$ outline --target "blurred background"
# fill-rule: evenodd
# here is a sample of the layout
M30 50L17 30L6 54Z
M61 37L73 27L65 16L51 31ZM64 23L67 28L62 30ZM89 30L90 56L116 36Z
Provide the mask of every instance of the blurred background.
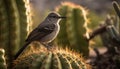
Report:
M70 1L68 2L73 2L73 3L81 5L87 8L89 8L89 10L95 11L95 12L100 14L104 14L112 9L111 6L112 8L112 4L110 3L114 0L51 0L53 1L47 0L30 0L30 2L33 7L41 12L45 12L46 10L50 10L50 11L54 10L55 7L61 4L61 2Z
M40 13L44 13L40 15L44 15L46 11L53 11L56 7L57 6L58 6L62 3L60 2L70 1L68 2L73 2L73 3L81 5L91 11L95 12L100 15L103 15L107 13L108 15L108 12L111 12L113 8L112 5L112 3L111 2L115 0L51 0L53 1L47 0L30 0L30 3L34 9L35 10L39 11Z

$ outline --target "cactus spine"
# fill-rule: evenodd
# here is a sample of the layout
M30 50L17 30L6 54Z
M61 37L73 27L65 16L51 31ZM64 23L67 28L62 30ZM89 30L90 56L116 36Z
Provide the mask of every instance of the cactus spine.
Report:
M78 5L76 5L72 3L68 2L63 2L61 6L57 7L57 10L56 11L62 15L60 16L65 16L67 17L66 20L64 20L60 22L61 28L60 32L58 36L59 37L57 37L55 42L59 45L64 46L62 47L69 46L71 48L76 50L82 53L84 54L82 55L88 56L89 49L88 48L89 44L84 37L84 36L88 30L87 25L88 21L86 15L87 17L86 13L87 13L85 9L82 7Z
M83 60L80 56L80 55L74 53L70 51L56 48L53 48L55 49L51 51L45 50L40 49L39 51L35 52L35 49L34 52L32 52L26 55L24 55L18 58L18 59L14 61L14 68L12 69L22 69L20 68L24 69L28 68L33 69L90 69L90 68Z

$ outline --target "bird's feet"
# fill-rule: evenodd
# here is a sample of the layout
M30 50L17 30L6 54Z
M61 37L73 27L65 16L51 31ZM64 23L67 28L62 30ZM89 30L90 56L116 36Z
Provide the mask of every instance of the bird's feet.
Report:
M48 51L52 50L54 48L53 43L43 43L45 44L41 43L48 49L46 50L50 50Z

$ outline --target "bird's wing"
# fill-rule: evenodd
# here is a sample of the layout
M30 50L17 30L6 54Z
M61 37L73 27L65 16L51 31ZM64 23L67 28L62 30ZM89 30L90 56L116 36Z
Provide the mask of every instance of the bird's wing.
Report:
M46 25L42 27L38 27L36 28L31 32L26 40L26 41L30 41L39 40L43 37L49 34L54 31L55 27L55 25L53 24L48 24L50 25Z

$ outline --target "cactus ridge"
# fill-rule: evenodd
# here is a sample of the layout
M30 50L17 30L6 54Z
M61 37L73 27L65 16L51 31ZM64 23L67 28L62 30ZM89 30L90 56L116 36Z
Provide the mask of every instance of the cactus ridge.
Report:
M27 25L26 14L25 12L26 10L24 3L24 1L22 0L1 0L0 3L0 45L2 49L3 47L6 51L5 54L6 52L6 56L8 59L7 58L8 68L9 68L13 67L11 65L11 63L13 59L13 57L18 50L20 46L21 47L22 46L26 37L27 30L26 32Z
M24 41L26 38L27 34L26 30L27 32L27 17L25 13L26 13L26 11L25 4L23 0L16 0L16 2L18 10L19 15L20 19L19 17L20 22L19 27L20 25L20 38L21 36L20 41L20 46L24 46L23 45L25 41Z
M9 33L8 32L8 22L7 24L8 20L7 14L6 10L7 11L5 8L4 0L1 0L0 3L0 18L1 16L0 21L1 22L3 23L0 23L0 46L4 48L5 48L4 45L5 47L8 43L8 38L5 37L8 37ZM4 31L3 32L3 30L4 30Z

